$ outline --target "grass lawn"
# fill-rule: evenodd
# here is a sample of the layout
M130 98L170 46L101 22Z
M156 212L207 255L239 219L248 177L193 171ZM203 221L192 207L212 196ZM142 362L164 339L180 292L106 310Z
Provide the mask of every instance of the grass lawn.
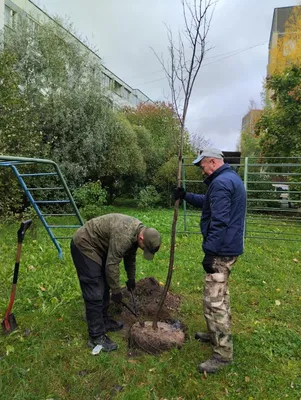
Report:
M82 400L100 400L113 399L136 400L238 399L250 400L269 399L301 399L301 264L300 243L247 239L245 245L245 253L234 266L230 281L230 286L235 359L232 365L216 374L205 377L196 370L197 364L211 356L211 348L194 340L194 332L205 329L202 313L202 293L203 281L201 239L200 235L178 235L175 256L175 267L171 288L173 292L182 295L182 304L178 318L188 326L190 337L181 350L174 350L157 356L143 355L130 359L127 354L127 344L118 332L109 336L119 344L119 350L109 354L103 353L95 357L86 346L87 340L86 323L82 320L83 304L76 274L69 252L69 243L64 243L64 258L61 262L53 245L42 227L38 226L26 234L23 246L17 294L14 309L19 327L11 336L0 335L0 400ZM142 259L142 252L138 250L137 265L137 280L150 275L165 283L169 259L169 247L172 210L151 210L119 209L115 211L137 216L147 225L157 228L163 234L163 245L152 263ZM2 321L9 298L16 250L16 234L19 224L1 224L0 230L0 316ZM125 276L122 272L121 283L125 283Z

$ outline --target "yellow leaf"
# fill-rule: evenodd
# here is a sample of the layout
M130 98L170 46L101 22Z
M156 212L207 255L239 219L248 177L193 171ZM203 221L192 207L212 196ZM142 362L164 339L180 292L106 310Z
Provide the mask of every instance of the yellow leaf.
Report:
M292 260L297 263L299 262L299 260L295 258Z

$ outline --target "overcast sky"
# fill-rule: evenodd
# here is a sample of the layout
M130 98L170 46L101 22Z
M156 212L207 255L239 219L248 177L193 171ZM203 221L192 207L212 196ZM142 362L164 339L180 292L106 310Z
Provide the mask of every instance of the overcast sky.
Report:
M210 45L215 47L208 53L199 74L192 95L187 120L189 132L199 134L210 140L213 145L224 150L235 150L239 137L242 117L248 111L250 100L256 101L257 107L261 107L262 82L265 76L268 57L268 44L274 8L300 4L299 0L219 0L213 17L209 38ZM34 0L36 4L50 14L68 18L80 35L86 38L103 60L106 67L134 88L138 88L153 100L165 100L169 94L167 81L163 71L151 48L155 49L158 54L167 54L167 39L165 23L175 32L183 27L181 0Z

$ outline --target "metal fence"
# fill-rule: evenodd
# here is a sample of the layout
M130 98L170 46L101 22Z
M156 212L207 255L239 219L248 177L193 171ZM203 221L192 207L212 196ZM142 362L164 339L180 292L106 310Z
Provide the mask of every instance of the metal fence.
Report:
M247 193L247 208L245 237L255 239L269 239L278 240L301 241L301 157L289 158L263 158L248 157L241 159L231 160L231 167L242 177ZM182 171L182 185L188 191L201 194L206 192L207 188L203 183L203 178L201 174L201 170L191 164L192 159L188 158L183 158ZM180 213L178 233L200 234L199 223L201 210L197 210L183 201L183 209Z

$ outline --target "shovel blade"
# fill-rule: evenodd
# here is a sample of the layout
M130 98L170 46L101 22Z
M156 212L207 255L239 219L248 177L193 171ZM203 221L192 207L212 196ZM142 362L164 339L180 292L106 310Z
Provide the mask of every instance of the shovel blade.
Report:
M17 327L18 326L16 320L16 319L13 313L10 313L7 318L5 318L2 322L2 327L4 334L8 334L7 335L14 331Z

